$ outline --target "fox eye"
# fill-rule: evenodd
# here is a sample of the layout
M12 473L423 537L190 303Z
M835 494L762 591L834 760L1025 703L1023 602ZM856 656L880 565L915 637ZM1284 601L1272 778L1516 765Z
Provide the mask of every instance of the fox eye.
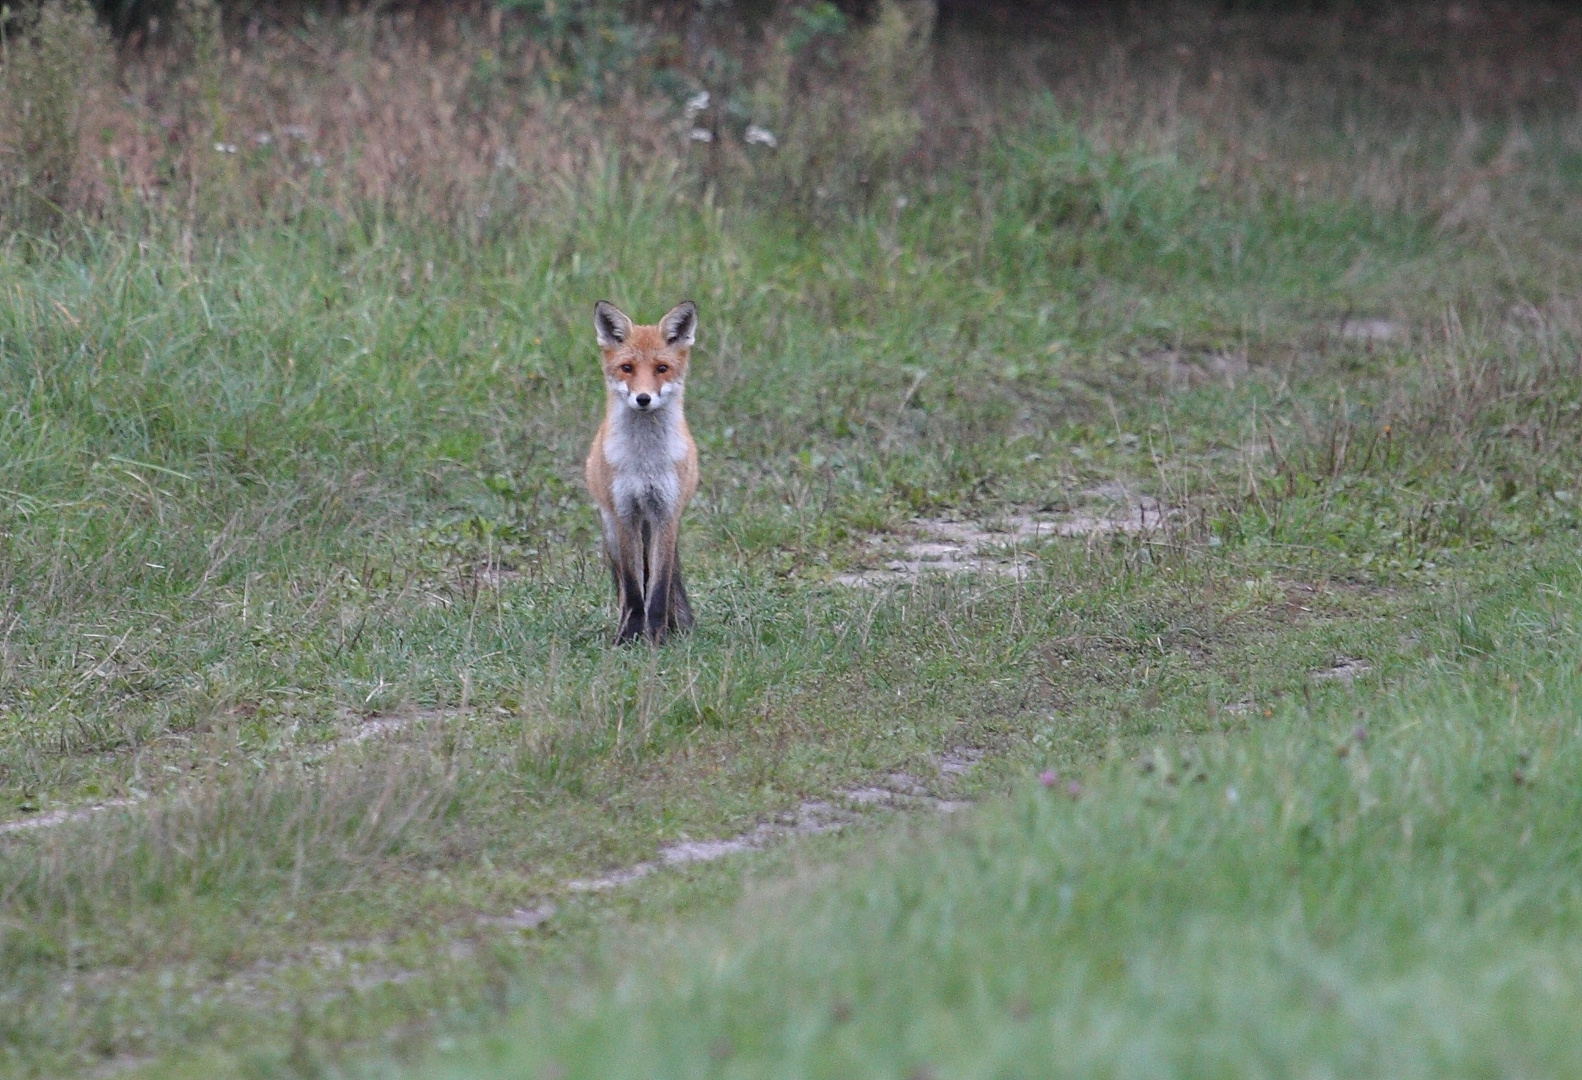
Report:
M629 374L633 372L633 364L628 363L620 366L620 372Z
M668 371L669 369L668 365L664 364L660 364L655 367L655 372L658 374L662 374Z

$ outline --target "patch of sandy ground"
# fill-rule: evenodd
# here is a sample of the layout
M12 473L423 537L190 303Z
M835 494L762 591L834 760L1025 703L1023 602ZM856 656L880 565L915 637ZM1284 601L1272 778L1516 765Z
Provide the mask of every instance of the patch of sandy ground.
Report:
M870 587L914 581L928 574L981 574L1020 578L1031 562L1037 546L1060 539L1089 539L1113 534L1150 535L1164 531L1172 512L1156 499L1135 494L1115 483L1083 493L1106 504L1064 513L1021 512L984 522L944 518L917 518L911 523L915 537L901 540L880 535L868 538L874 565L835 576L835 583L853 587Z

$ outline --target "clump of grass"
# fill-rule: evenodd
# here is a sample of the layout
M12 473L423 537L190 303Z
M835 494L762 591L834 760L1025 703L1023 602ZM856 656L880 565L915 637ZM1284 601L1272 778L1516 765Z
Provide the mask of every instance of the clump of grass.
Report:
M638 6L611 0L506 0L497 6L497 12L523 14L522 34L538 48L533 65L537 77L556 93L589 92L596 100L621 89L630 78L633 67L653 56L653 28L644 25ZM477 73L485 83L499 76L486 56ZM491 17L502 22L497 13Z
M1563 534L1579 525L1574 478L1582 376L1574 348L1582 332L1567 304L1555 304L1545 312L1529 308L1494 323L1473 312L1466 327L1456 318L1419 330L1421 351L1407 352L1391 365L1396 375L1387 391L1345 386L1299 410L1296 431L1280 431L1265 422L1254 435L1260 467L1249 470L1241 490L1224 505L1227 534L1243 537L1261 531L1288 541L1320 543L1369 567L1373 562L1412 573L1447 565L1470 550L1518 542L1541 531Z
M753 202L793 206L805 212L826 212L832 208L867 208L881 192L895 197L904 164L918 143L924 124L918 108L919 91L928 84L932 59L930 44L935 13L933 3L884 0L868 25L850 31L832 5L821 5L810 12L793 8L790 24L771 31L755 83L740 106L754 124L721 126L718 134L740 137ZM839 35L839 48L819 48L822 36Z
M0 228L47 233L84 205L85 170L83 134L94 99L104 89L112 61L109 41L86 0L46 0L20 8L9 34L0 29L0 104L8 118L0 137Z
M441 859L459 795L453 757L442 752L443 731L404 749L339 757L319 767L294 762L273 767L236 744L210 775L186 784L175 796L125 811L105 810L96 818L0 839L0 865L6 866L0 891L0 966L14 979L35 968L141 964L157 954L168 962L212 956L218 943L199 939L207 930L281 919L289 908L311 906L330 894L366 891L397 863Z
M245 190L239 181L234 160L239 151L228 121L229 103L225 95L226 65L223 14L217 0L179 0L174 10L175 22L185 39L190 57L183 76L184 88L180 110L187 139L193 151L187 158L188 186L184 201L186 226L189 230L201 224L210 229L222 229L235 219L228 212Z

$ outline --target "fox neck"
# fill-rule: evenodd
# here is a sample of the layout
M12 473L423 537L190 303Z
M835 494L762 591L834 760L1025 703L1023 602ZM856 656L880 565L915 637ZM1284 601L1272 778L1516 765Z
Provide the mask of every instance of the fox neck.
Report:
M603 442L603 454L611 469L611 495L616 516L624 520L635 517L653 520L669 519L679 511L679 464L687 457L689 441L682 415L679 386L668 402L656 410L640 411L631 407L620 396L611 393L607 432Z

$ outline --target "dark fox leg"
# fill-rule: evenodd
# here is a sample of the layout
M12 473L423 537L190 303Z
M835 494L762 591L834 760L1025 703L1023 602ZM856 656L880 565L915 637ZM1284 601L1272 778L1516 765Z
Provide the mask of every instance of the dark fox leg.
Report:
M645 631L645 606L644 555L639 533L632 523L623 521L616 528L616 550L611 553L611 567L615 583L620 612L617 644L629 643Z
M673 521L658 524L649 535L650 543L646 546L648 576L647 580L644 633L655 643L662 641L672 625L673 575L676 529Z
M679 544L673 544L671 550L670 569L671 599L667 629L685 631L692 627L694 619L683 581L679 558Z
M617 553L606 545L605 552L607 565L610 572L612 584L618 605L622 602L623 590L622 576Z
M619 591L620 619L616 640L617 644L624 644L634 640L643 632L645 621L641 582L635 577L620 571L621 578Z

